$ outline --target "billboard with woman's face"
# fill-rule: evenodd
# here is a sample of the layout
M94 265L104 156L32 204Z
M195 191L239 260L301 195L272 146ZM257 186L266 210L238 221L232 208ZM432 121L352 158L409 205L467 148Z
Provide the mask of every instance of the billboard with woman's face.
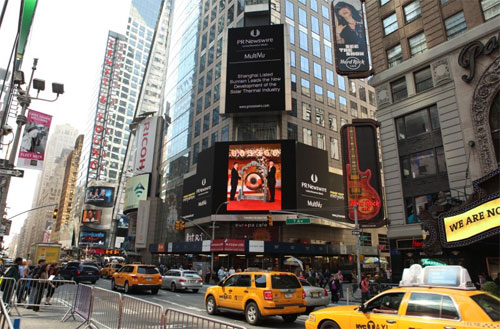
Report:
M93 205L99 207L112 207L114 202L114 187L98 186L93 186L86 189L85 202L83 203Z
M100 224L101 220L102 210L94 209L85 209L83 212L82 219L82 223L93 223Z
M332 9L336 70L338 74L343 75L362 78L371 75L366 35L362 5L361 0L334 0L332 3Z

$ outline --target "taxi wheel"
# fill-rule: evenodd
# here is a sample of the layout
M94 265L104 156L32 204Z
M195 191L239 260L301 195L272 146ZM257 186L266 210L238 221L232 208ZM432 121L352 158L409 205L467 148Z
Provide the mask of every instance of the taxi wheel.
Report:
M115 291L117 289L115 283L114 279L112 279L111 282L111 290Z
M124 291L125 293L129 293L130 291L129 283L126 281L124 287Z
M319 328L320 329L340 329L340 328L337 323L333 322L335 321L328 320L324 322L323 322Z
M217 308L217 306L214 297L210 295L210 296L207 297L206 304L206 309L208 314L210 315L214 315L218 313Z
M152 288L151 293L155 295L158 294L159 289L153 289Z
M289 323L293 323L297 319L297 315L293 314L291 315L283 315L282 317L284 321L284 322Z
M262 320L258 306L253 302L251 302L246 305L245 312L245 316L247 323L251 324L252 325L258 325L261 321Z
M174 292L176 291L176 288L175 283L172 283L171 286L171 291Z

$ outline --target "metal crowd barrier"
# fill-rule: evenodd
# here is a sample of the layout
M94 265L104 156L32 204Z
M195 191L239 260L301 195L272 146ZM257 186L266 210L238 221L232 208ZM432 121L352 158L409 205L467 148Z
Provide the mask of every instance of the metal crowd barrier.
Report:
M149 302L136 298L124 295L122 297L122 308L120 320L120 329L160 329L164 328L164 323L163 308L161 305Z
M5 304L10 306L12 302L14 294L16 290L16 281L14 278L4 277L2 279L1 277L0 290L0 295L2 300Z
M10 298L16 298L12 304L17 308L17 306L26 306L32 308L61 308L71 310L74 306L77 289L77 285L75 281L67 280L50 280L42 279L22 278L17 282L16 289L16 294Z
M122 298L120 293L110 291L100 288L94 288L92 290L92 298L90 315L89 324L97 324L105 327L109 329L120 329L120 319L122 315Z
M71 317L76 321L75 315L80 316L84 321L78 328L86 324L88 327L90 320L91 309L92 305L93 289L90 285L78 284L75 298L74 305L64 316L62 320L63 322Z
M9 313L6 307L6 303L5 303L2 301L0 301L0 329L14 329L14 326L10 318Z
M225 322L202 316L189 313L174 309L167 309L165 313L165 320L167 329L175 328L192 329L246 329L246 327L241 326Z

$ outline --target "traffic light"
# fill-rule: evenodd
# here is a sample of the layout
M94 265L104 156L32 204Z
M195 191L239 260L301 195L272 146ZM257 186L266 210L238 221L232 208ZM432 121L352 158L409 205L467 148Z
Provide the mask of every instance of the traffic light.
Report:
M268 222L268 226L272 227L273 225L273 219L272 215L268 215L267 218Z
M175 228L178 232L180 230L181 222L180 220L177 220L175 226Z
M58 208L54 209L53 214L53 219L56 219L58 214L58 209L56 209Z
M182 220L180 222L180 229L183 230L185 229L185 222L186 221Z

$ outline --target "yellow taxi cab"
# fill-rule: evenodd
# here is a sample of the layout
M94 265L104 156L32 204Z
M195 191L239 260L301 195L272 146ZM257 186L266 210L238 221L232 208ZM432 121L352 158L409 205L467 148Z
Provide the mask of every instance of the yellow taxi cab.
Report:
M220 311L224 311L244 313L247 322L252 325L256 325L260 323L264 317L277 315L282 316L284 321L290 323L295 321L300 314L304 313L306 309L304 291L299 280L293 273L281 272L240 272L232 275L222 281L216 286L208 288L205 295L205 302L207 313L212 315L216 314Z
M101 277L106 278L111 278L115 272L125 265L123 264L113 263L115 264L110 264L106 267L102 269L100 273Z
M138 264L129 264L122 267L113 274L111 281L111 289L115 290L119 288L123 289L126 294L134 290L139 290L141 291L150 290L152 294L157 294L161 287L162 281L161 275L156 267L152 265Z
M400 287L388 290L381 293L360 306L354 305L327 308L311 313L306 323L306 329L458 329L481 328L500 328L500 299L486 292L475 290L474 286L466 269L460 266L430 266L423 268L419 265L413 265L408 269L404 270Z

